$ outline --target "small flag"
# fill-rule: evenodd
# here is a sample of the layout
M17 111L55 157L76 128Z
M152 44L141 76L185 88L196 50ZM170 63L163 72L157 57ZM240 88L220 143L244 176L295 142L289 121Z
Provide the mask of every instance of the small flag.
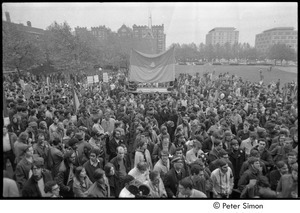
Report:
M9 114L8 111L7 107L6 98L4 90L3 91L3 114L4 124L6 127L9 123L10 124Z
M79 108L80 104L78 97L74 88L73 89L73 98L75 99L73 99L75 111L76 114Z

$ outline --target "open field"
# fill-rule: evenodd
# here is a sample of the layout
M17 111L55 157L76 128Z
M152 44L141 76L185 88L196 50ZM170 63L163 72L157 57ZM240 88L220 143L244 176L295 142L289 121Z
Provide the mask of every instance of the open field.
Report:
M298 80L297 71L298 67L278 67L280 66L273 67L271 72L268 72L269 66L255 66L241 65L237 66L223 65L175 65L175 71L176 77L181 73L188 73L192 75L198 72L202 76L203 73L208 72L212 72L215 70L216 75L223 73L229 72L230 76L234 74L240 77L240 76L244 79L253 82L259 82L260 78L259 70L262 69L264 77L264 83L267 84L272 81L276 82L280 79L282 87L286 83Z

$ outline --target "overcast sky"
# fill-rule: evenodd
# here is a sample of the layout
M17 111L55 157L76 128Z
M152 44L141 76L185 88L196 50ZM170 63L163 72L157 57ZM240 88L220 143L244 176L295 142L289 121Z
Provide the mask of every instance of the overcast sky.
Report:
M2 3L3 16L2 19L6 20L4 17L4 12L9 11L12 22L26 24L27 21L31 21L33 27L45 29L55 21L59 23L67 22L73 29L78 26L90 28L95 26L104 25L110 28L111 30L116 31L124 24L132 28L132 24L141 25L148 25L149 10L152 13L152 25L159 25L164 24L166 37L166 43L167 47L173 43L193 43L200 44L201 42L205 43L206 34L212 29L216 27L235 27L239 32L239 43L247 42L254 47L255 35L265 30L276 27L293 27L297 30L298 15L297 14L298 6L296 2L290 3L230 3L174 3L170 2L166 3L151 3L146 3Z

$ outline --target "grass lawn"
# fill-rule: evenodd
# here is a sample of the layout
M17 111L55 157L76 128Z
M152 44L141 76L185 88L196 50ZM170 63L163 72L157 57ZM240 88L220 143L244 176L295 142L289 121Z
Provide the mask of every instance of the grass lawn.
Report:
M286 83L294 81L297 81L297 74L296 70L297 68L293 67L294 69L292 72L280 70L281 67L273 67L271 72L268 72L269 66L254 66L240 65L238 66L222 65L175 65L175 71L176 77L181 73L189 73L191 76L198 72L202 76L203 73L208 72L212 72L215 70L216 75L223 73L229 72L230 76L234 74L246 80L253 82L259 82L260 78L259 70L262 69L264 77L264 83L267 84L272 81L277 82L279 78L282 86Z

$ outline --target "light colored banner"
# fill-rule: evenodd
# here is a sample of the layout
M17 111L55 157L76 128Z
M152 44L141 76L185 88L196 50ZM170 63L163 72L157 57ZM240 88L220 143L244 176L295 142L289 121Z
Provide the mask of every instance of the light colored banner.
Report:
M103 73L103 82L109 83L108 82L108 74L107 73Z
M93 84L94 80L94 76L87 76L87 83L89 84Z
M98 75L94 75L94 83L98 83L99 81L99 76Z

